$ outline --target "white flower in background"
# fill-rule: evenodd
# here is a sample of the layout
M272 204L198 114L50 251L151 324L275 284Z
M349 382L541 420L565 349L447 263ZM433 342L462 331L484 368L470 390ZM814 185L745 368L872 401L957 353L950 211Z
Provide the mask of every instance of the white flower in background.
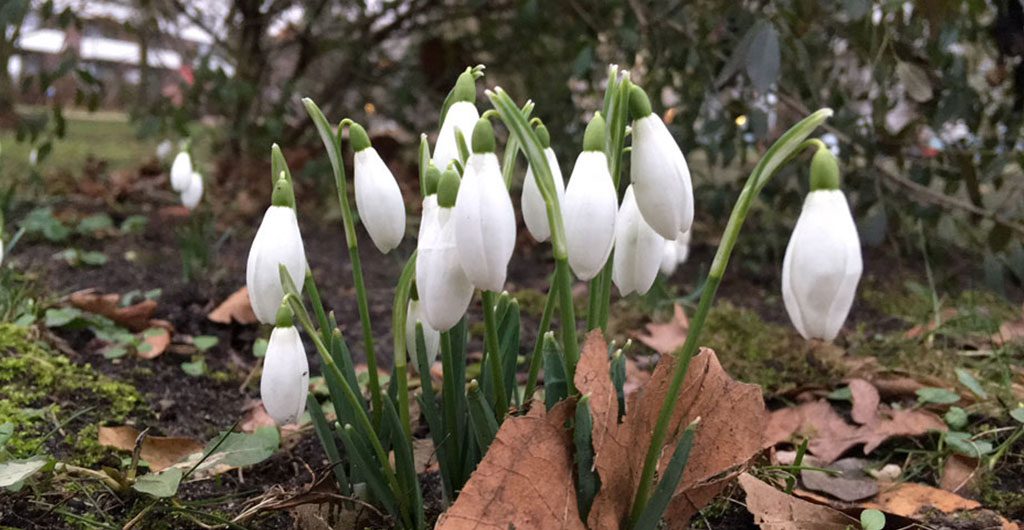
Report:
M28 162L31 167L37 166L39 153L38 148L33 147L29 153L28 158Z
M186 189L190 182L193 171L193 166L191 158L187 151L181 151L176 156L171 166L170 175L171 185L173 190L180 193Z
M440 332L430 326L423 305L417 300L410 299L407 306L406 323L406 347L409 357L409 364L414 367L418 367L416 336L417 323L421 323L425 341L427 362L428 366L436 360L440 349Z
M783 264L782 287L785 306L793 324L805 339L815 338L830 341L836 337L849 312L862 271L862 260L858 233L845 196L839 188L838 168L834 156L826 149L819 149L812 160L811 191L807 196L787 248Z
M164 139L156 148L155 153L159 161L164 161L168 159L174 147L172 142L168 139Z
M350 128L350 137L354 152L354 160L355 200L360 219L378 250L385 254L398 246L403 238L406 227L406 217L405 206L401 191L392 173L375 149L371 146L369 138L364 128L354 122Z
M293 325L291 311L283 306L277 314L275 327L270 336L265 356L260 385L262 403L277 425L297 423L304 412L309 388L309 368L305 349L298 331Z
M563 214L569 265L578 278L585 281L594 278L607 262L614 241L618 198L608 167L607 159L603 151L605 130L603 118L598 115L588 125L584 139L584 149L577 159L568 183L565 194Z
M630 98L631 115L639 117L634 119L632 127L632 143L630 176L635 190L637 204L645 221L665 239L674 239L679 232L688 230L692 222L694 210L692 184L689 170L683 154L660 117L652 113L649 101L641 88L635 86L631 89Z
M546 205L538 187L532 167L528 166L522 189L521 200L521 205L524 221L528 230L535 240L542 243L550 238L550 227L547 215ZM550 137L546 128L542 125L537 128L537 133L544 147L544 153L551 171L559 205L564 205L565 185L555 152L550 147Z
M246 274L247 286L251 304L257 319L266 324L273 323L284 296L279 273L280 265L284 265L298 289L302 289L307 269L307 265L303 243L298 225L290 183L282 175L275 186L272 205L267 210L253 241L248 257Z
M645 222L638 209L634 195L633 186L629 185L625 193L616 220L614 245L616 250L613 260L612 279L623 297L634 292L644 294L649 290L657 275L661 263L666 241Z
M671 276L679 266L687 261L689 253L690 231L688 230L679 234L675 240L667 240L665 243L660 270L664 276Z
M181 193L181 200L183 205L190 210L194 210L198 205L202 198L204 190L204 185L202 176L198 172L193 172L191 176L189 185Z
M450 96L451 104L443 118L432 158L434 165L443 171L454 160L461 160L455 131L460 130L465 139L468 148L472 151L471 138L475 126L480 117L479 112L475 106L476 95L475 78L469 70L459 76Z
M455 199L451 191L446 191L445 208L438 204L440 192L425 198L419 234L416 268L416 284L421 307L431 328L441 331L447 331L457 324L465 313L472 298L474 288L462 269L459 258L455 235L455 225L452 219L452 209ZM455 194L458 187L458 176L452 171L445 171L438 188L443 188L446 180L455 179Z
M508 264L514 251L516 235L516 223L512 202L502 176L498 159L494 151L495 144L492 126L487 119L480 119L474 129L472 140L474 153L468 159L453 211L453 215L459 259L466 276L474 286L482 290L501 291L505 282Z

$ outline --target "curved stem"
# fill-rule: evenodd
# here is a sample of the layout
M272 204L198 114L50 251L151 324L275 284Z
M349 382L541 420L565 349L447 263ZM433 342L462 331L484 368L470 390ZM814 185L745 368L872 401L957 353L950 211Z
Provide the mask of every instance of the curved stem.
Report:
M690 330L673 371L672 378L651 437L637 491L633 502L630 519L631 523L635 523L648 503L656 469L681 390L690 362L697 350L702 331L735 244L752 202L764 186L781 166L804 147L804 140L822 123L833 114L831 109L821 109L795 125L788 131L769 149L748 178L731 214L712 264L698 307L691 321Z
M397 384L398 412L407 440L412 440L407 373L407 348L405 331L408 318L408 304L415 275L417 253L414 251L404 267L395 290L392 315L393 352L396 380L391 383Z

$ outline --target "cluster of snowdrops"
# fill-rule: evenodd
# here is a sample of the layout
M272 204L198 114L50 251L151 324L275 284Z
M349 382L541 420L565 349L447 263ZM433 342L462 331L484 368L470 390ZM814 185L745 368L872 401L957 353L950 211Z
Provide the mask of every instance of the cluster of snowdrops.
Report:
M361 392L349 347L332 313L326 312L306 260L290 173L279 148L272 148L272 200L252 244L247 265L247 287L258 320L273 327L262 373L261 396L267 411L279 425L297 421L308 410L342 494L359 496L378 507L400 528L425 527L421 487L413 466L408 363L420 373L419 405L439 460L444 500L451 503L485 454L504 418L533 406L540 370L544 371L544 403L548 406L577 394L572 382L579 351L571 276L589 283L586 329L605 329L612 283L622 296L649 291L660 268L669 274L685 256L694 210L691 176L683 154L642 89L614 65L610 70L603 108L591 118L567 183L549 143L549 134L529 101L520 107L499 87L484 92L492 107L481 114L477 104L477 83L483 67L467 68L446 98L434 147L421 135L419 173L422 208L416 248L397 281L391 332L394 364L389 385L384 389L377 374L376 354L343 155L344 130L353 153L354 195L358 218L378 251L386 253L397 248L407 232L406 202L395 179L362 126L346 118L333 128L312 100L303 101L328 151L336 182L363 333L363 350L368 366L367 393ZM753 171L732 212L701 297L686 344L677 355L687 361L696 351L702 326L751 202L777 169L806 150L812 151L809 192L787 249L783 269L783 298L794 326L806 338L834 340L849 311L861 271L859 238L840 183L836 158L820 141L808 138L832 112L824 108L795 125L768 150ZM520 356L518 302L502 291L516 243L516 218L509 192L520 153L527 161L521 200L523 219L534 240L551 242L554 268L536 344L527 346L528 380L522 392L515 376ZM675 487L658 483L658 458L671 434L666 431L688 362L678 363L649 448L643 472L626 527L639 528L659 519L665 506L656 496ZM484 354L478 379L466 381L467 310L478 290L484 318ZM299 323L320 356L331 400L322 404L308 394L309 368ZM443 376L439 390L429 376L429 367L440 354ZM499 156L493 124L505 127L509 137ZM581 513L586 520L584 504L594 493L580 491ZM628 181L619 178L628 159ZM556 314L560 329L551 330Z

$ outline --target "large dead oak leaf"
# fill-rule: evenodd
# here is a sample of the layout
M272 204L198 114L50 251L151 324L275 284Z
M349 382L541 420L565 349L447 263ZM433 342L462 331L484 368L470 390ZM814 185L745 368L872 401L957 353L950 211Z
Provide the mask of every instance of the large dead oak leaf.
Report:
M691 516L712 500L762 447L762 438L767 418L760 387L736 382L727 375L711 350L703 349L691 362L669 428L669 435L658 469L664 470L684 427L699 416L701 420L684 474L665 516L669 528L685 528ZM670 354L663 357L648 383L629 399L623 424L618 423L618 404L611 380L607 347L600 332L592 332L585 343L574 381L581 393L590 397L593 420L593 441L596 468L602 485L588 518L590 528L619 528L627 518L643 467L643 461L659 411L666 397L676 360Z
M207 315L208 319L214 322L222 324L230 324L234 322L241 324L254 324L258 322L250 303L247 287L242 287L231 295Z
M176 437L147 436L143 442L140 455L141 459L148 463L151 471L157 472L170 467L190 455L202 451L204 445L198 441L190 438ZM100 426L98 434L98 441L100 445L130 452L134 450L136 442L140 432L137 428L130 426Z
M749 474L745 473L739 476L739 483L746 494L746 503L748 511L754 516L755 522L762 530L842 530L859 527L859 522L843 513L829 507L808 502L782 492Z
M94 289L86 289L71 294L68 298L70 304L79 309L106 317L118 324L136 332L142 331L150 327L150 320L157 306L157 302L153 300L147 300L131 305L123 307L120 305L121 295L115 293L103 294L99 293Z
M674 352L682 346L685 342L689 328L689 321L681 305L675 304L673 318L668 323L646 323L646 333L637 331L632 334L639 341L653 350L663 354L669 354Z
M501 426L484 459L473 473L454 504L438 521L436 529L451 530L527 528L534 529L585 529L579 516L572 475L573 463L571 432L566 428L566 423L573 414L574 402L566 400L545 414L542 406L534 406L528 415L508 418Z

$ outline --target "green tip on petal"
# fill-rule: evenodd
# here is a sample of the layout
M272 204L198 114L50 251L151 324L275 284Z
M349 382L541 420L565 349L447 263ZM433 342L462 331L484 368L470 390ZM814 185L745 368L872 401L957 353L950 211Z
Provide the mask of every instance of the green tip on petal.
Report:
M350 135L350 140L354 152L360 152L368 148L372 147L371 143L365 128L356 122L352 122L349 129Z
M629 97L630 113L634 119L642 118L652 114L652 110L650 102L647 95L642 88L636 85L631 85Z
M482 117L475 125L472 135L472 149L474 153L495 153L496 147L493 127L488 119Z
M293 313L285 299L282 303L276 315L275 322L275 327L290 327L294 326Z
M817 150L812 158L811 165L810 186L812 191L827 190L838 190L840 187L840 178L838 164L836 158L833 154L826 146L822 145Z
M425 174L425 183L426 195L431 195L438 192L439 183L441 179L441 171L431 162Z
M272 205L277 206L283 206L295 208L295 198L291 183L288 179L285 172L282 171L274 187L272 195Z
M447 169L442 173L437 187L438 201L438 205L445 208L452 208L455 204L461 179L456 171L452 169Z
M605 121L600 113L596 113L586 128L584 137L583 146L583 151L603 151L605 146Z
M459 76L453 89L453 94L452 102L464 101L472 103L476 103L476 90L475 77L471 69L468 69Z
M550 147L550 135L548 129L543 124L539 124L536 128L535 131L542 147L546 148Z

